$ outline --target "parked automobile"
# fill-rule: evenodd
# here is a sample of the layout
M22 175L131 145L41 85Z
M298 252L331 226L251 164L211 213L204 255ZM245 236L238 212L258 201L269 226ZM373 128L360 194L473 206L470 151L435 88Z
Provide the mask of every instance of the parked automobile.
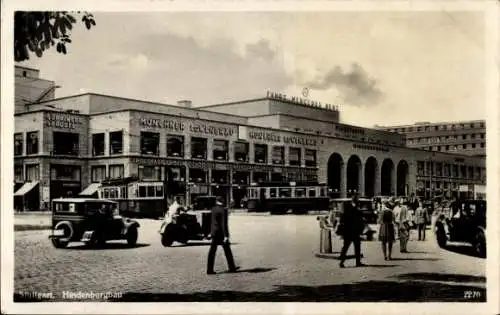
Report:
M199 197L194 201L194 207L180 208L177 214L170 218L166 216L160 228L159 232L161 236L161 242L163 246L167 247L171 246L175 241L186 245L190 240L206 240L210 239L211 219L211 209L215 203L215 198Z
M486 257L486 200L459 200L456 204L452 206L448 216L441 214L437 220L435 226L435 233L437 242L440 247L445 247L448 242L465 242L471 244L475 249L478 255Z
M59 248L64 248L71 242L83 242L87 245L101 245L110 240L126 240L128 245L132 246L136 244L138 237L138 229L140 225L137 221L119 216L118 203L106 199L82 198L60 198L52 200L52 231L49 237L54 247Z

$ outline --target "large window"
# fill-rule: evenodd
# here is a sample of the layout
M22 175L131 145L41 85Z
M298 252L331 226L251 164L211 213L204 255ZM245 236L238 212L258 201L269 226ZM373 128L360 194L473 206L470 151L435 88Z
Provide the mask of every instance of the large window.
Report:
M103 133L100 133L96 134L92 134L92 155L95 156L101 156L105 154L105 134Z
M114 179L119 178L123 178L124 176L124 165L120 164L118 165L110 165L109 168L109 178Z
M460 168L460 178L466 178L466 167L465 165L461 165Z
M289 148L289 164L293 166L300 166L301 164L301 149L299 148Z
M228 141L226 140L214 140L213 143L213 159L216 160L228 160Z
M26 165L26 180L29 181L36 181L40 180L40 173L39 164L30 164Z
M27 155L34 154L38 154L39 150L39 133L38 131L34 131L32 132L28 132L27 135Z
M138 184L137 195L137 197L142 198L163 198L164 196L164 191L163 184L157 183L140 183L142 184Z
M207 139L203 138L198 138L195 137L191 138L191 157L197 159L207 159Z
M315 167L317 164L316 150L306 149L305 152L305 164L306 166Z
M139 179L143 181L160 181L161 179L161 170L159 166L144 166L140 165L139 168Z
M23 153L23 134L21 133L18 133L14 134L14 155L17 156L22 155Z
M284 164L284 147L282 146L273 146L272 149L272 164Z
M248 156L249 148L249 144L245 142L235 142L234 145L234 160L238 162L248 162Z
M53 132L53 154L58 155L78 155L79 151L79 134L77 133L57 132Z
M172 157L184 157L184 136L178 135L168 135L167 138L167 156Z
M160 133L148 132L141 132L140 134L141 148L141 154L146 155L151 155L158 156L159 154Z
M74 181L80 181L80 166L57 165L56 165L51 165L51 179L53 180Z
M99 182L103 181L106 177L106 166L92 166L91 169L91 181L95 183L95 182Z
M110 132L110 153L111 155L116 154L122 154L123 152L123 131L119 130L121 131L118 131Z
M229 176L228 171L222 170L212 170L212 177L211 179L212 183L223 184L227 184L228 182L228 178Z
M267 149L267 145L263 144L254 144L254 157L255 163L262 163L266 164L267 162L267 156L268 154Z
M468 167L468 171L467 175L468 179L474 179L474 167L470 166Z
M418 161L417 166L417 174L423 176L425 174L425 170L424 163L423 161Z
M23 165L15 165L14 168L14 176L15 182L22 182L24 181L23 170Z
M454 177L458 177L458 165L454 164L452 168L452 176Z
M207 181L207 174L205 170L199 169L190 169L189 172L189 181L193 183L206 183Z

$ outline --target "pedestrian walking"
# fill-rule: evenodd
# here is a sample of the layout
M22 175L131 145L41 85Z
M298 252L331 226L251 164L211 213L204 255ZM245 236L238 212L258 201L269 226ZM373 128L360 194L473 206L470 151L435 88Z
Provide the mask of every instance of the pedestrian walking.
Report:
M358 204L358 197L355 193L352 197L351 202L345 205L338 227L337 233L343 237L343 245L340 257L340 268L345 268L344 263L346 259L346 255L351 243L354 245L356 261L356 267L365 266L361 261L361 238L360 236L363 232L365 228L365 223Z
M394 220L394 216L392 212L391 205L387 202L383 204L379 213L378 222L380 226L379 231L379 241L381 241L383 254L385 260L392 260L392 247L395 240Z
M229 241L228 220L228 209L224 205L222 197L218 196L216 199L216 203L211 210L211 237L212 237L210 249L208 255L207 270L207 274L215 274L214 268L214 264L216 252L219 245L223 247L229 270L229 272L236 272L239 268L235 264Z
M426 226L429 221L429 215L427 210L428 209L424 207L422 202L420 201L419 200L419 204L416 210L416 217L418 233L418 240L421 241L425 241L426 233Z
M394 214L396 225L398 230L398 234L400 242L400 253L407 253L407 245L409 240L410 232L409 217L409 213L408 209L406 205L402 205L400 200L396 200L396 204L394 208Z

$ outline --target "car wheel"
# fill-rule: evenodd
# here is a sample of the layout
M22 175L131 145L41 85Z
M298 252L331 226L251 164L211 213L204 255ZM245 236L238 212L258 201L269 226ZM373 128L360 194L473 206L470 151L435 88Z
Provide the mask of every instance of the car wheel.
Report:
M61 241L61 240L56 238L52 238L51 241L54 247L57 248L65 248L70 243L66 241Z
M439 247L443 248L446 246L447 240L445 232L443 228L442 227L438 227L436 231L436 239Z
M474 244L477 254L481 257L486 257L486 238L483 231L478 231L475 238L475 244Z
M130 228L127 233L126 239L129 246L133 246L136 245L138 237L138 232L137 228Z
M162 245L165 247L169 247L173 244L174 240L169 234L169 233L164 232L166 233L162 234L161 241Z

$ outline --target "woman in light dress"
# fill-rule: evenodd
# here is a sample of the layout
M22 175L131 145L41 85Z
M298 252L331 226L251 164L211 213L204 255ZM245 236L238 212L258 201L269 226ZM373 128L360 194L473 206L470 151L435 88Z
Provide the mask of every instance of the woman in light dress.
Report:
M380 226L378 238L382 245L382 248L385 260L392 260L392 246L395 239L394 216L392 212L392 206L389 201L379 204L379 210L378 223Z

